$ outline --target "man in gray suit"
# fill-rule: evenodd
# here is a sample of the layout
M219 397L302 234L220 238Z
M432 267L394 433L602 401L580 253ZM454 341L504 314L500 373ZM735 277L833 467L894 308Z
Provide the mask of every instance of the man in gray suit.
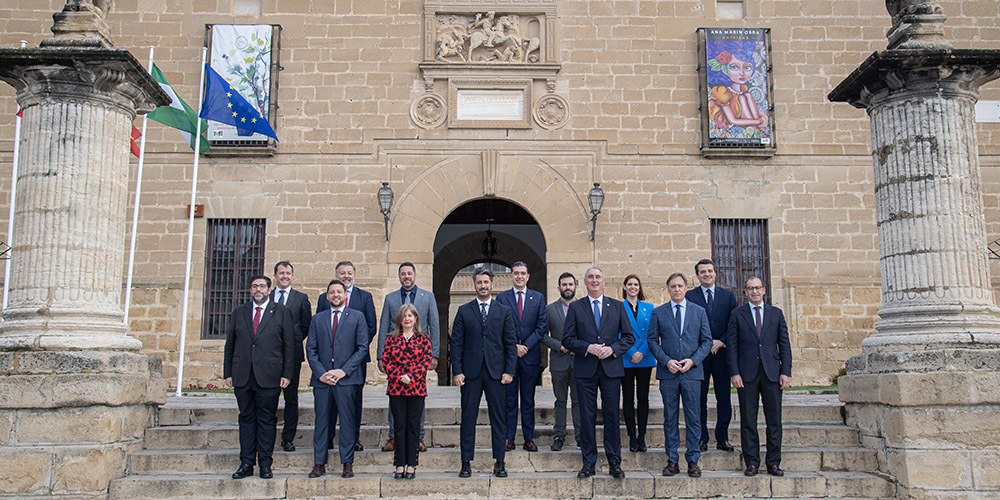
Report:
M554 417L554 438L551 447L551 451L559 451L563 448L566 434L566 417L567 395L570 394L574 434L576 442L580 443L580 413L577 394L573 374L574 355L561 344L566 314L570 304L574 299L577 286L577 281L573 274L565 272L560 275L558 283L560 298L547 306L548 327L547 334L542 337L542 343L549 348L549 367L552 379L553 392L555 396Z
M417 310L421 324L425 333L429 334L432 347L432 357L429 370L435 370L438 364L440 352L440 340L439 317L436 300L432 292L420 289L416 285L416 274L415 265L410 262L403 262L398 269L398 276L401 284L401 288L386 295L384 301L379 324L379 332L377 348L377 368L384 373L382 358L385 342L389 332L394 327L397 312L403 304L412 304ZM389 440L380 450L387 452L394 450L394 428L392 415L389 411ZM424 423L426 410L421 417L418 451L426 451Z

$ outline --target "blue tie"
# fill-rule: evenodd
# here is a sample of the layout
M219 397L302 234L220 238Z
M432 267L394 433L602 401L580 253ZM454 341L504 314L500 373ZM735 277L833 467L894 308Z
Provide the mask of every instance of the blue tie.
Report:
M279 290L279 292L281 295L278 302L283 305L286 303L285 296L286 291L284 290Z
M482 321L483 325L485 325L487 320L487 314L486 303L480 303L481 309Z
M675 304L675 323L678 334L680 335L682 331L681 329L682 325L681 306L680 304Z
M713 295L714 295L711 289L707 289L706 291L707 295L707 311L712 314L714 304Z
M600 328L601 320L601 314L599 304L599 300L595 299L593 301L593 309L595 321L598 329Z

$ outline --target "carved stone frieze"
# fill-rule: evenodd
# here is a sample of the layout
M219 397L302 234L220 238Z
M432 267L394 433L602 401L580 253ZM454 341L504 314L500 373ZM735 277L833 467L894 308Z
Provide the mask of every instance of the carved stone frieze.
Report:
M483 63L526 63L533 64L541 62L542 58L540 33L544 15L499 14L493 11L470 14L436 14L435 60L440 62Z
M444 99L436 94L430 93L423 95L413 102L410 112L411 118L417 126L426 129L431 129L436 128L443 124L447 116L447 108Z

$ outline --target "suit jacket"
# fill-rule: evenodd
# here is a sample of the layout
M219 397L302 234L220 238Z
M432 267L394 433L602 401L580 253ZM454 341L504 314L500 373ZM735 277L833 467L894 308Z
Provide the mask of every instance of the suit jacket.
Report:
M574 355L571 353L564 353L561 351L565 320L562 309L562 300L558 298L555 302L551 303L546 307L547 325L547 334L542 337L541 341L545 346L549 348L549 367L550 371L564 371L570 369L574 360Z
M704 309L691 301L687 301L682 331L678 333L674 317L674 301L670 301L654 309L650 323L649 344L650 350L657 361L657 369L656 378L660 380L686 379L691 380L704 380L704 370L702 363L712 348L712 339L708 317ZM665 366L670 359L676 360L691 359L695 365L685 373L671 373Z
M547 330L547 312L542 294L534 290L526 289L523 300L523 317L519 317L517 310L517 296L513 288L498 294L495 300L510 308L515 326L516 343L527 346L528 352L522 357L518 358L518 362L537 367L541 362L541 352L540 345L541 339Z
M437 304L433 293L419 288L415 287L416 295L412 302L418 313L422 331L427 333L430 337L432 348L432 358L439 358L441 336L440 338L439 317ZM387 334L395 328L396 315L402 304L401 291L397 289L385 296L381 314L378 332L377 358L381 360Z
M348 308L361 312L364 316L369 335L368 344L370 344L377 334L377 328L374 304L372 294L367 291L354 286L348 302ZM326 294L322 294L317 303L317 314L325 310L330 309L330 304L326 297ZM366 363L370 361L370 355L366 354L365 359Z
M740 374L744 382L750 382L756 379L759 363L763 364L766 376L772 382L779 382L779 375L791 376L792 361L787 326L782 312L779 308L763 303L763 318L761 336L757 337L754 318L750 303L746 304L734 310L730 317L726 342L728 347L727 358L730 374Z
M340 315L336 336L332 343L332 308L315 315L311 322L306 343L306 357L312 371L310 387L331 387L326 383L319 381L319 376L332 369L342 369L347 375L338 381L337 385L357 385L365 383L361 368L368 353L368 330L363 314L347 307Z
M618 301L604 296L599 331L594 316L590 297L586 296L573 302L570 306L565 321L562 343L566 348L575 353L574 374L576 378L589 378L597 375L598 365L602 368L605 374L611 377L624 377L622 357L627 350L633 346L634 338L624 305ZM613 355L603 360L586 352L590 344L604 344L613 348Z
M290 288L284 305L289 309L295 329L295 344L294 348L295 354L294 361L301 364L304 360L303 342L307 335L312 316L311 307L308 297L306 294L297 290ZM270 300L276 302L277 300L277 287L271 291Z
M686 299L700 306L705 309L708 315L712 338L715 340L720 340L726 343L726 339L728 328L728 324L731 312L738 307L738 302L733 292L720 286L716 285L714 289L713 308L709 313L703 289L699 286L686 292Z
M468 378L474 378L481 375L484 359L490 378L500 379L502 374L515 374L517 357L515 327L511 310L494 299L490 304L485 325L483 325L481 313L477 298L459 307L452 327L449 352L453 375L463 374Z
M247 384L252 370L257 384L263 388L272 388L279 387L280 378L291 379L296 368L294 361L295 330L292 321L291 314L287 307L270 301L263 311L256 335L253 334L253 302L247 302L236 307L231 316L224 349L224 378L232 377L233 387L240 387Z
M637 303L638 316L633 316L630 307L623 302L635 339L634 345L628 349L623 357L623 363L625 367L651 367L656 366L656 361L650 352L649 343L649 331L650 321L654 307L652 303L642 302ZM638 363L632 363L631 358L635 352L641 352L644 358Z

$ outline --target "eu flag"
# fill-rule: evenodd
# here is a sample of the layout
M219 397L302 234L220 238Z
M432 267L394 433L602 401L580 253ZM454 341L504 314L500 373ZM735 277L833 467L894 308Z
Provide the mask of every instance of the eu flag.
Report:
M249 135L254 132L269 136L277 140L276 135L265 116L250 105L247 100L206 63L206 77L204 102L199 115L202 118L227 124L237 127L239 135Z

